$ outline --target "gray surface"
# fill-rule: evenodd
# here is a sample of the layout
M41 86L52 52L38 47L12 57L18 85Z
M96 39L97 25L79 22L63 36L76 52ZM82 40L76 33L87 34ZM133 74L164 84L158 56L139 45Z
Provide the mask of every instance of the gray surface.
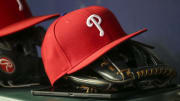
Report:
M177 95L177 91L179 90L175 90L168 92L160 94L153 94L149 96L137 98L131 98L132 94L131 96L130 94L128 99L107 100L94 99L82 98L76 98L60 97L56 97L40 96L33 96L30 91L32 90L30 89L38 89L36 88L26 88L16 89L12 89L0 88L0 101L95 101L93 100L100 101L180 101Z

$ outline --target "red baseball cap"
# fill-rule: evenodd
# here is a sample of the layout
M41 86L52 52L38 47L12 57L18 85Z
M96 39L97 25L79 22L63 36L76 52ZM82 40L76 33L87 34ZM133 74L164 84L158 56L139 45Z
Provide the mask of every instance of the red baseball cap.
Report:
M54 17L59 16L59 14L53 14L41 16L32 16L32 13L31 13L25 0L0 0L0 15L1 13L0 20L0 37L8 35L13 33L24 29L39 23L43 21Z
M83 68L94 61L108 51L119 44L143 32L147 30L148 29L143 29L129 35L125 33L118 22L116 18L111 11L106 8L99 6L89 6L91 7L84 8L77 10L71 12L59 18L50 25L49 29L48 29L44 39L41 52L45 70L47 74L52 85L61 77L66 74L70 74L75 72Z

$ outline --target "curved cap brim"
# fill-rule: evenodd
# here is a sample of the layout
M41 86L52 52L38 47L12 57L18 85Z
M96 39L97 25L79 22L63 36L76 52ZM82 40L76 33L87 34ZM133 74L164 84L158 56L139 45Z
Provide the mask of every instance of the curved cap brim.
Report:
M88 57L80 63L77 65L71 68L67 73L70 74L79 70L91 63L101 56L114 47L127 40L146 31L147 31L146 27L145 29L140 30L131 34L129 34L114 41L106 45L94 53L92 55Z
M31 17L20 21L12 24L0 29L0 37L4 36L9 35L16 32L32 26L41 22L45 20L47 20L51 18L53 18L59 16L59 14L50 14L52 15L38 16L33 16Z

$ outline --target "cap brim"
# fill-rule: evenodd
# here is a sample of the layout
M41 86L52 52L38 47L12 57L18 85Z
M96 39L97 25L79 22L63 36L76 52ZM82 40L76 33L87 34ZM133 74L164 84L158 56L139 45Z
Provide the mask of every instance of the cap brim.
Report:
M67 73L70 74L79 70L91 63L101 56L114 47L127 40L137 35L138 35L143 32L147 31L147 29L143 29L141 30L140 30L134 33L130 34L129 34L114 41L108 44L97 51L87 58L77 65L71 68Z
M0 29L0 37L8 35L24 29L32 26L41 22L45 20L47 20L51 18L59 16L59 14L50 14L52 15L38 16L33 16L31 17L20 21L12 24Z

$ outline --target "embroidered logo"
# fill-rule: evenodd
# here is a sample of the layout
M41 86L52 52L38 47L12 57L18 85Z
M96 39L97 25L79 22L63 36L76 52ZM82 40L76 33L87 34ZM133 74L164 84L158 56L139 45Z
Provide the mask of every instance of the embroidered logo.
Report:
M101 26L100 25L102 21L101 17L95 14L92 14L92 15L88 17L86 23L88 27L92 27L93 25L94 24L100 32L99 34L101 38L102 37L104 36L104 32ZM97 22L96 20L97 18Z
M19 11L22 11L23 10L23 6L21 1L20 0L16 0L18 4L19 7Z
M12 61L11 62L8 58L4 57L1 57L0 60L0 69L4 72L10 74L14 72L15 70L15 66Z

